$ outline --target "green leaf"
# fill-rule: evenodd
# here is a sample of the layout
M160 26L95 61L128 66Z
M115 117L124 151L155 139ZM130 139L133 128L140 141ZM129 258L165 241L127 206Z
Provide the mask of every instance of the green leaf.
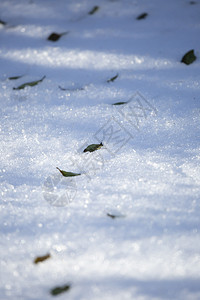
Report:
M54 32L49 35L47 39L47 40L55 42L55 41L59 40L61 36L68 34L70 32L66 31L68 32L61 33L59 34Z
M94 6L92 10L87 14L92 15L95 13L99 10L99 6Z
M93 144L89 145L86 149L85 148L83 152L91 152L95 151L99 149L103 146L102 142L99 144Z
M118 77L120 75L116 74L115 76L107 80L108 83L111 82L115 81Z
M63 170L62 170L57 167L57 168L64 177L70 177L82 175L79 173L67 172Z
M23 89L27 86L30 86L31 87L36 85L44 80L45 77L46 79L46 76L45 76L41 79L36 81L25 83L21 85L16 88L14 86L13 90L19 90Z
M128 103L128 101L124 102L118 102L111 104L114 105L123 105Z
M187 65L191 64L192 63L196 60L196 57L194 53L194 50L191 50L187 52L182 58L181 62L186 64Z
M19 76L14 76L7 78L10 80L15 80L19 79L23 77L23 75Z
M51 290L50 292L52 296L56 296L64 292L66 292L70 290L71 286L70 284L66 284L66 285L56 287L52 289Z
M51 256L49 253L43 256L39 256L35 258L34 263L35 264L42 262L50 258Z
M137 20L145 19L148 15L147 13L144 13L140 14L137 18Z

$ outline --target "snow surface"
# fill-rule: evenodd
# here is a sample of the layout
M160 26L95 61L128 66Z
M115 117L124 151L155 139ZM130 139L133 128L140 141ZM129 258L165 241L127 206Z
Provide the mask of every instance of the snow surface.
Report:
M129 299L140 300L174 299L187 300L200 299L200 238L199 233L200 217L200 156L199 151L200 107L199 103L200 81L199 43L200 29L200 1L170 0L123 0L82 1L64 0L0 0L0 19L8 23L0 26L1 45L0 49L1 123L0 147L1 159L0 173L1 195L1 266L0 299L40 300L53 298L49 291L54 287L70 283L72 288L67 292L59 295L57 299ZM198 59L189 66L179 62L183 55L193 48ZM81 153L86 146L103 141L104 147L94 153ZM21 84L41 79L43 75L47 77L36 86L18 90L12 90ZM64 178L55 167L66 171L82 173L80 177ZM70 31L56 42L47 41L47 37L53 32L60 33ZM51 253L51 258L37 265L33 264L35 257ZM101 8L93 15L87 14L96 4ZM145 19L136 20L137 16L145 12L149 13ZM122 101L129 101L126 105L116 106L110 104ZM9 76L24 76L16 80L8 80ZM117 74L118 78L112 82L106 82ZM118 217L110 218L107 213Z

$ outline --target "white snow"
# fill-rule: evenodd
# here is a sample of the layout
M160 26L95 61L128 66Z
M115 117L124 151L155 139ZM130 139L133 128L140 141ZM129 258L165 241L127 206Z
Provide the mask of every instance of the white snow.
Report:
M113 299L156 300L160 299L195 300L200 299L200 217L200 156L199 152L200 106L199 102L200 82L199 22L200 4L198 0L193 4L186 0L169 1L159 0L102 0L97 2L93 0L82 1L64 0L0 0L0 20L5 21L6 25L0 25L0 101L1 105L0 144L1 163L0 168L1 202L0 206L1 232L0 300L39 300L55 298L49 293L52 288L70 283L72 289L56 297L60 299L82 300ZM188 66L180 62L183 55L193 48L198 59ZM24 83L41 79L43 75L47 77L36 86L18 90L13 89ZM89 144L104 143L101 149L92 153L82 153ZM70 31L56 42L47 41L47 37L53 32L60 33ZM80 173L81 176L64 178L55 167L66 171ZM33 264L34 258L51 253L51 258L37 265ZM93 15L87 15L95 5L101 8ZM136 20L137 16L145 12L149 14L144 20ZM123 101L129 103L117 106L111 104ZM118 74L116 80L110 83L106 81ZM18 80L8 80L11 76L21 76ZM113 219L106 214L119 216Z

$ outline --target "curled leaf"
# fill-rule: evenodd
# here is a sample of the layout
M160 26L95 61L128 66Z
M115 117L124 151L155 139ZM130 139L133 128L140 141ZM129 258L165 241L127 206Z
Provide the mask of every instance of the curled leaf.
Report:
M114 105L123 105L128 103L128 101L124 102L118 102L111 104Z
M61 36L68 34L70 32L66 31L68 32L61 33L59 34L54 32L49 35L47 39L47 40L55 42L55 41L59 40Z
M85 148L83 152L91 152L95 151L99 149L103 146L102 142L99 144L93 144L89 145L86 149Z
M37 264L46 260L50 258L51 256L49 253L43 256L39 256L35 258L34 263L35 264Z
M13 90L19 90L23 89L27 86L31 86L30 87L34 86L43 81L46 76L42 76L44 77L39 80L31 82L28 82L21 85L16 88L14 86Z
M137 20L145 19L148 15L147 13L144 13L140 14L137 18Z
M91 11L90 10L88 14L90 15L93 15L95 13L99 10L99 6L94 6Z
M115 76L107 80L108 83L111 82L115 81L118 77L120 75L116 74Z
M51 295L55 296L60 294L64 292L66 292L70 290L71 286L70 284L66 284L66 285L56 287L52 289L51 288L50 294L51 292Z
M194 50L191 50L187 52L182 58L181 62L186 64L187 65L191 64L192 63L196 60L196 57L194 53Z
M70 177L82 175L79 173L67 172L63 170L62 170L57 167L57 168L64 177Z

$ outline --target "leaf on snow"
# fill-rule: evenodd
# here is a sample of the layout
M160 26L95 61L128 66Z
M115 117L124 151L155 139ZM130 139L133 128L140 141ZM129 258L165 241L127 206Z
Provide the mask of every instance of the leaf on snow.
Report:
M12 89L16 90L20 90L23 89L27 86L30 86L31 87L36 85L44 80L45 77L46 79L46 76L42 76L44 77L39 80L31 82L28 82L21 85L16 88L15 87Z
M34 263L35 264L37 264L46 260L50 258L51 256L49 253L43 256L39 256L35 258Z
M4 20L0 20L0 24L2 25L6 25L8 23L3 21Z
M23 77L23 75L19 75L21 76L12 76L7 79L11 80L15 80L19 79Z
M61 33L59 34L54 32L49 35L47 39L47 40L55 42L55 41L59 40L61 36L68 34L70 32L66 31L68 32Z
M107 80L108 83L111 82L115 81L118 77L120 75L116 74L115 76Z
M80 91L85 89L81 87L79 88L64 88L60 86L57 86L63 91Z
M94 6L92 10L88 12L90 13L87 14L92 15L98 11L99 10L99 6Z
M64 177L70 177L82 175L79 173L67 172L63 170L62 170L57 167L57 168Z
M91 152L95 151L99 149L103 146L102 142L99 144L93 144L89 145L86 149L85 148L83 152Z
M113 219L118 218L125 217L122 215L116 215L108 213L107 212L107 216Z
M182 58L181 62L186 64L188 65L192 63L196 60L196 57L194 53L194 50L191 50L187 52Z
M114 105L123 105L128 103L128 101L124 102L118 102L111 104Z
M56 287L52 289L51 288L50 294L51 292L51 295L55 296L60 294L64 292L66 292L70 290L71 286L70 284L66 284L66 285Z
M144 13L140 14L137 18L137 20L145 19L148 15L147 13Z

